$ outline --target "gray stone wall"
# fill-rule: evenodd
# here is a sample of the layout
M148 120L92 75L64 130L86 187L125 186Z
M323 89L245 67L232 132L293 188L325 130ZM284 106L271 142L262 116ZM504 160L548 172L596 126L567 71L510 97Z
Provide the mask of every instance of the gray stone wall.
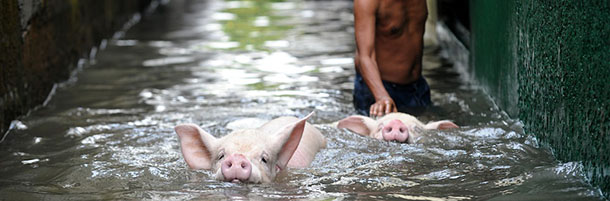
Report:
M98 46L103 39L109 38L136 14L143 12L148 8L152 0L132 0L128 1L118 0L73 0L69 1L61 0L7 0L0 2L0 125L0 134L4 134L9 128L10 122L43 103L53 88L54 84L67 79L76 66L78 59L88 57L92 47Z

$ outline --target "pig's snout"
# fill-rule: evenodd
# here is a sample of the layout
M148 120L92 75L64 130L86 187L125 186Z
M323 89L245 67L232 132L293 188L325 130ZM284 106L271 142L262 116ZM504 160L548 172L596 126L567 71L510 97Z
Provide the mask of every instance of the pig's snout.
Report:
M241 154L234 154L227 157L222 163L221 170L226 182L227 181L234 181L238 180L243 182L248 180L251 174L252 168L251 163L247 160L245 156Z
M386 125L385 125L382 131L382 135L384 140L389 141L393 141L404 142L408 139L409 135L409 132L405 124L403 123L399 120L396 119L391 121Z

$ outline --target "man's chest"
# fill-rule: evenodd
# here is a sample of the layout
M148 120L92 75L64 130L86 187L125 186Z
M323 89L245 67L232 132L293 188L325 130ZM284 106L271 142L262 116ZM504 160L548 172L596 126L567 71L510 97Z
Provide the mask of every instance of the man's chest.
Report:
M408 20L407 15L406 4L405 0L381 0L376 15L376 24L377 28L381 31L391 31L392 29L396 29L404 27Z
M416 22L425 21L427 14L426 0L381 0L376 14L376 24L377 30L385 35L401 35L408 27L410 23L412 24Z

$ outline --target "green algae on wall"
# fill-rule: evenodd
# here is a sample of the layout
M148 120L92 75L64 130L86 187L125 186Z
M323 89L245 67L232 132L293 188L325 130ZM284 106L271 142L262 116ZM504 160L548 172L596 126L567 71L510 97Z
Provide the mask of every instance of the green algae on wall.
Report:
M519 2L516 7L515 16L520 25L517 30L521 35L516 42L518 49L517 65L519 66L519 105L520 111L519 118L523 120L527 131L534 134L545 144L551 147L558 159L564 161L582 161L592 183L600 186L607 196L610 192L610 136L607 135L610 127L608 112L610 112L610 34L610 7L608 1L567 1L547 1Z
M513 26L511 19L511 12L513 12L513 2L502 0L498 1L480 0L472 0L470 4L471 18L475 22L471 24L471 30L472 38L477 40L471 40L471 48L475 51L471 51L471 60L477 67L470 70L477 80L485 89L488 93L492 94L497 104L512 117L516 116L518 112L517 103L518 97L517 88L518 90L517 68L514 62L515 47L511 44L516 34L514 31L510 30Z
M608 134L610 123L610 38L610 1L571 1L567 0L547 1L537 1L471 0L472 46L472 71L477 79L512 117L517 117L524 122L526 133L535 135L543 145L551 148L559 161L582 161L589 181L593 184L599 186L606 196L610 196L610 138Z

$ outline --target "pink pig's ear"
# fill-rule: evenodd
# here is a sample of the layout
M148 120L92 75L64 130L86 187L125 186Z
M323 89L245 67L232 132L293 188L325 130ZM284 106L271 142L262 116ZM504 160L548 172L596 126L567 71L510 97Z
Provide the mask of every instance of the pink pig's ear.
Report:
M459 126L452 122L447 120L441 120L443 121L430 122L423 127L426 129L438 129L442 130L444 129L459 128Z
M215 144L217 139L213 136L202 130L201 128L194 124L182 124L175 127L175 130L179 137L180 142L181 146L181 150L184 158L190 168L195 169L210 169L212 165L211 154L212 154L211 150Z
M359 115L354 115L343 119L338 122L337 127L338 129L346 128L351 131L362 135L369 136L371 135L371 133L375 128L376 121L368 117L363 116Z
M310 118L314 114L313 112L296 122L288 125L278 131L274 136L278 140L272 143L274 143L273 147L281 147L278 153L277 165L282 169L285 168L295 152L301 140L304 130L306 124L306 120Z

